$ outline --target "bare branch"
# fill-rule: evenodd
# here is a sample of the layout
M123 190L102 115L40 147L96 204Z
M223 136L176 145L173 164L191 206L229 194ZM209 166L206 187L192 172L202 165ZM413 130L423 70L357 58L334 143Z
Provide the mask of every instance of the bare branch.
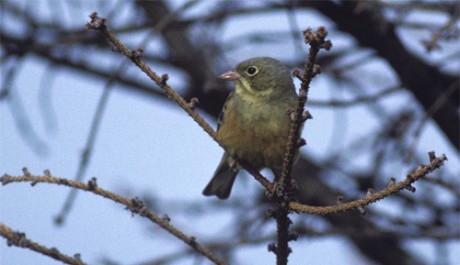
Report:
M147 208L142 201L137 198L132 199L128 199L104 189L97 187L97 185L94 178L90 180L87 184L80 182L67 179L52 177L49 171L43 176L34 176L29 173L25 173L24 176L13 176L5 175L0 177L0 181L4 186L11 183L30 182L34 185L38 183L46 183L62 185L85 191L91 192L118 203L125 205L133 214L137 214L148 219L173 235L188 245L196 251L217 264L226 264L226 262L217 257L209 250L200 244L194 236L189 236L170 224L169 218L163 218L158 216ZM28 172L26 168L23 172Z
M8 246L14 246L22 248L27 248L31 250L42 254L67 264L76 265L84 265L87 264L80 259L80 254L76 254L72 257L62 254L56 247L48 248L29 239L28 239L24 233L14 231L9 227L4 224L0 223L0 235L4 237L7 241Z
M358 208L359 207L363 207L380 200L404 189L413 189L412 184L442 166L445 161L447 161L447 157L444 154L438 157L434 157L434 152L430 152L430 165L422 165L411 173L407 175L406 179L404 180L389 186L383 190L367 195L363 198L354 201L333 206L319 206L321 207L307 205L296 202L291 202L289 206L291 210L298 212L323 215L343 212Z

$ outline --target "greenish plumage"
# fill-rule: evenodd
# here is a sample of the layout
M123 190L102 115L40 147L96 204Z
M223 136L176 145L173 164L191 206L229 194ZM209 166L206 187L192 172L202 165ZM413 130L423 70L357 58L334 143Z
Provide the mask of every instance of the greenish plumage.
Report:
M233 183L238 172L236 168L231 168L232 157L236 159L245 160L258 169L268 167L277 175L282 165L290 126L290 121L288 113L288 109L295 106L297 96L291 75L289 70L277 60L267 57L258 57L244 61L237 65L236 69L227 72L218 77L221 79L234 81L236 86L234 92L229 96L219 117L217 132L221 138L226 151L212 179L203 191L203 195L215 195L221 199L226 199L230 194Z

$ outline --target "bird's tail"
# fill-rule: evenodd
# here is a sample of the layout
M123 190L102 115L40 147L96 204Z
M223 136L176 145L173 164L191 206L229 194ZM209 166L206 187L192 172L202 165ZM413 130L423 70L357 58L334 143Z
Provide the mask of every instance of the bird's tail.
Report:
M213 177L205 188L202 193L207 196L216 195L220 199L227 199L231 192L232 187L238 171L232 168L231 167L228 162L228 156L225 154L220 163L216 171L215 172Z

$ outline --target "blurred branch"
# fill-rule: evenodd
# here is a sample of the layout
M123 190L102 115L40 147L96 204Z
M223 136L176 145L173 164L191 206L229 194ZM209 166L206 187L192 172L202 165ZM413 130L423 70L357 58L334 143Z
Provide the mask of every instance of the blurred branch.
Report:
M378 0L378 4L391 9L398 10L412 11L417 10L424 11L443 12L449 12L453 9L458 8L457 2L453 1L443 1L441 5L440 2L422 1L401 2L397 1L384 1Z
M386 96L394 93L401 90L401 86L396 86L384 89L372 95L358 96L356 98L348 100L331 100L327 101L311 100L307 101L309 106L322 107L332 107L337 108L350 107L355 106L361 104L370 104L376 101L380 100Z
M105 109L116 78L115 77L120 75L123 70L127 67L127 63L122 63L114 73L112 77L108 80L100 97L93 119L91 123L90 131L85 146L81 155L79 164L78 169L74 178L75 181L81 181L83 178L88 167L95 143L96 139ZM58 215L54 218L56 224L61 225L64 223L66 217L72 208L73 204L75 201L77 194L78 189L71 189L67 197L61 210Z
M409 162L415 152L416 147L421 135L422 130L428 121L430 117L432 117L449 99L454 93L460 89L460 82L455 82L457 83L452 84L449 88L439 95L433 102L430 108L426 111L424 116L419 123L419 124L415 130L412 137L413 141L411 146L407 154L406 158L406 162Z
M14 87L14 81L24 62L24 58L22 55L11 58L11 65L6 71L5 76L0 92L0 102L6 100L16 126L22 139L27 143L36 154L45 154L46 156L48 150L45 142L40 138L32 127L31 122L26 113L26 109L23 104L18 89Z
M411 53L401 42L396 33L395 25L387 22L384 18L380 9L371 2L340 1L338 2L332 1L310 2L297 1L297 6L304 6L313 7L335 22L337 27L341 30L350 34L358 41L361 46L368 47L375 49L382 58L386 59L396 72L405 88L412 92L417 99L423 106L427 110L431 107L433 98L438 98L446 89L459 80L458 77L444 74L434 67L426 63ZM460 148L460 129L459 122L460 118L457 109L459 102L460 95L458 91L433 115L434 119L457 150Z
M92 62L86 63L80 60L74 60L69 54L57 54L38 43L33 42L31 45L32 47L29 51L42 58L51 62L55 67L59 66L68 68L75 71L90 76L94 76L106 80L113 78L113 71L110 69L105 70ZM114 78L116 82L123 85L121 88L141 92L159 99L165 99L164 94L147 86L135 78L127 78L119 75ZM12 37L1 33L0 37L2 40L2 44L6 42L11 48L14 55L17 50L28 49L30 48L24 46L23 39ZM159 60L159 57L154 59Z
M455 184L456 183L449 182L442 179L437 178L429 176L426 176L424 179L425 181L439 185L445 188L454 194L457 198L457 200L460 200L460 186Z
M439 48L438 42L442 37L447 38L448 34L444 33L453 27L455 27L455 22L459 19L460 13L460 7L458 6L454 8L454 12L450 17L446 23L435 32L432 36L430 40L426 40L422 42L426 45L427 52L431 52L434 48Z
M422 232L418 231L414 232L407 229L398 232L376 231L366 231L366 233L362 233L362 230L345 230L331 229L323 231L317 231L309 229L305 227L299 226L294 227L294 231L300 235L304 235L310 237L325 237L348 236L355 236L360 237L365 240L367 239L378 238L383 236L390 237L400 236L407 239L416 240L427 240L427 238L433 238L441 240L453 240L457 239L460 235L460 231L426 231Z

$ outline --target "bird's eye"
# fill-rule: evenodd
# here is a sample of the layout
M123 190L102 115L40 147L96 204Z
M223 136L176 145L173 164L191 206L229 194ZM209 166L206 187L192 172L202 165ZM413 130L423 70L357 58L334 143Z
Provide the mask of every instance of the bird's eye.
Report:
M258 68L254 66L251 66L246 69L246 73L250 76L253 76L257 74L258 72Z

